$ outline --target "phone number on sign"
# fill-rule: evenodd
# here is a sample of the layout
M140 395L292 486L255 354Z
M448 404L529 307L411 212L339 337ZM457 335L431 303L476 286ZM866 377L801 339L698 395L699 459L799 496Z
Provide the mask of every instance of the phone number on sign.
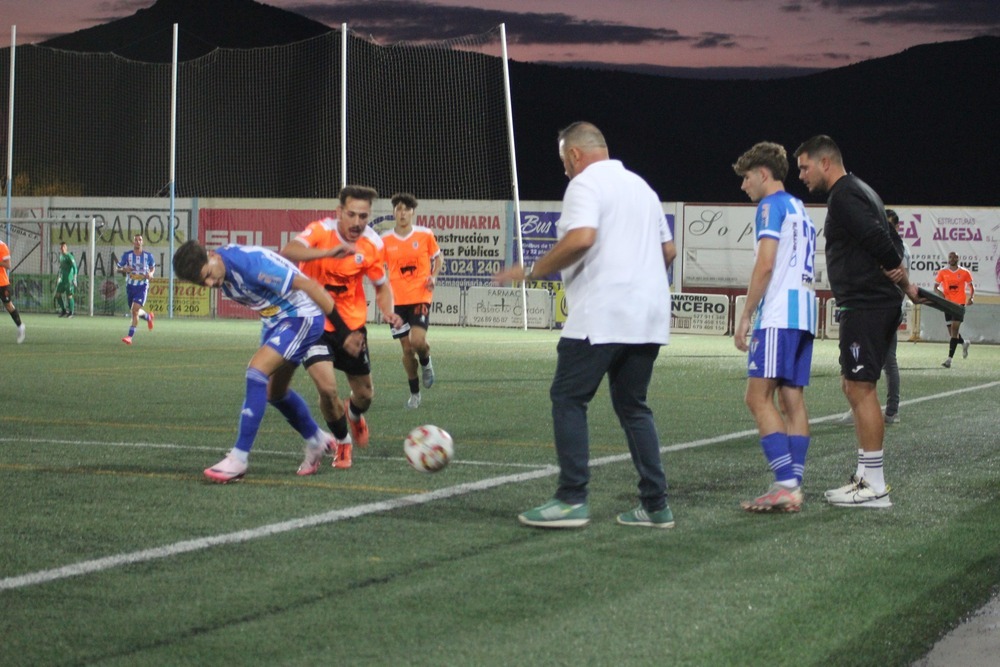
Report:
M498 260L477 260L449 259L447 265L447 269L446 273L450 275L479 275L486 274L491 275L500 271L502 267L502 263Z

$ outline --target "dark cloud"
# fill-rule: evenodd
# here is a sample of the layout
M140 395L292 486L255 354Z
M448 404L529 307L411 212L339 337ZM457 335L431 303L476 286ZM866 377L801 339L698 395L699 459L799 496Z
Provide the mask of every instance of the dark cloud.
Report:
M779 7L780 12L791 13L799 13L804 11L803 5L799 2L792 2Z
M915 25L938 25L944 27L965 27L977 29L981 34L995 34L1000 28L1000 1L996 0L814 0L820 7L851 13L857 13L856 21L871 24Z
M286 4L285 9L333 26L346 22L354 31L370 34L379 41L386 43L432 41L449 39L487 31L504 22L509 41L522 44L623 44L632 45L653 43L689 42L696 43L703 38L682 36L676 30L629 25L615 22L584 20L562 13L512 12L471 7L450 7L412 0L349 0L341 2Z
M732 48L738 46L733 34L725 33L703 32L696 39L692 46L695 48Z

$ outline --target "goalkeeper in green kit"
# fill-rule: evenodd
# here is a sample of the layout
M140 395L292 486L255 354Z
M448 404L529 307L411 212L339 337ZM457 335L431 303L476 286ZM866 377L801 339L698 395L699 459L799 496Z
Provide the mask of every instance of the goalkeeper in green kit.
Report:
M76 261L72 253L68 251L68 245L63 241L60 245L59 270L59 276L54 299L61 312L59 317L73 317L75 313L75 294L78 271ZM66 298L64 303L64 294Z

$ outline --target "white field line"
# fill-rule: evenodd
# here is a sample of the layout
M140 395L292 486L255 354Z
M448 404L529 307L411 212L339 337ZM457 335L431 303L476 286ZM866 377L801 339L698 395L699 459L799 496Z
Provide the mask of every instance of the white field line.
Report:
M198 446L167 443L123 442L88 441L60 439L25 438L0 437L0 443L10 442L14 443L68 445L76 447L87 446L141 448L175 450L187 450L213 452L217 453L223 451L225 447L215 446ZM533 470L539 468L539 464L531 464L511 462L477 461L467 461L459 459L451 462L451 465L505 468L529 468ZM278 450L269 450L261 448L253 448L253 455L257 457L266 455L299 459L302 451ZM406 461L405 456L397 457L377 457L382 461ZM357 449L354 454L354 459L361 460L372 458L359 454Z
M558 475L558 466L549 465L527 472L502 476L378 502L361 505L220 535L178 542L160 547L89 560L57 568L0 579L0 591L17 589L44 583L174 556L222 545L241 543L291 531L419 505L507 485ZM671 452L700 447L756 435L753 429L662 447L661 452ZM988 383L901 402L902 406L1000 386L1000 380ZM629 460L630 454L619 454L590 460L591 468ZM841 413L811 420L812 424L838 419Z

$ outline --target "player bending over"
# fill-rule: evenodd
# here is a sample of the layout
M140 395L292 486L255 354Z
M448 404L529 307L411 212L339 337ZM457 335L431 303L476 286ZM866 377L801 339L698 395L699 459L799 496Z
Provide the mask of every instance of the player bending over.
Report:
M260 315L262 324L261 344L250 360L246 373L246 395L241 411L236 442L225 458L203 472L213 482L225 483L243 478L247 470L249 454L268 403L275 407L306 441L305 459L299 471L318 465L333 438L318 427L302 397L290 389L290 382L307 349L323 335L325 314L343 331L343 323L337 315L333 300L323 287L303 274L290 262L271 250L254 246L227 245L211 252L192 240L184 243L172 258L176 277L207 287L221 289L227 297L252 309ZM344 342L344 347L355 355L361 352L362 336L352 333Z

